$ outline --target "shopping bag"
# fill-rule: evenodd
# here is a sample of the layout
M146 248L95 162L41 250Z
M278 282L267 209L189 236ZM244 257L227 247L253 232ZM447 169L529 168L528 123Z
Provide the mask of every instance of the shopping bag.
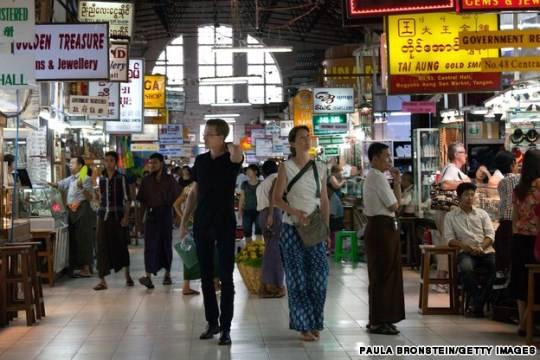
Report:
M198 264L198 260L196 246L192 236L189 235L181 241L175 244L174 247L176 251L182 259L184 265L187 269L191 269L193 267Z

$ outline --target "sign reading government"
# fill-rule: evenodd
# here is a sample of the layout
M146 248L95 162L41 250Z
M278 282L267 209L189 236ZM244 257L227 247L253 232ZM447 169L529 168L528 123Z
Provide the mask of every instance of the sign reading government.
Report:
M15 42L14 47L14 54L35 57L34 65L36 73L36 80L105 80L109 78L109 67L108 24L44 24L35 26L35 34L33 42Z
M165 91L166 79L166 75L144 75L144 108L149 109L162 109L166 107Z
M79 1L78 14L78 20L81 22L105 22L109 23L110 38L128 38L132 36L132 32L134 11L134 4L130 2L96 1Z
M540 9L540 0L461 0L461 5L460 9L464 11L472 11L485 10L489 11L504 10L536 10Z
M15 41L27 41L32 40L34 34L35 14L35 0L13 0L9 1L0 1L0 43L7 43Z
M428 13L424 14L397 15L388 17L389 87L389 92L393 94L407 94L441 92L459 92L465 89L469 91L488 91L500 89L500 73L495 72L483 73L481 67L481 59L487 57L499 57L498 50L465 50L460 47L458 33L466 31L470 32L487 31L498 28L498 19L496 14L481 14L459 15L451 13Z
M315 88L313 94L313 107L314 113L350 113L354 112L354 90L351 88Z
M514 47L529 48L535 48L540 47L540 29L533 29L529 30L517 30L495 31L481 31L473 33L468 31L460 32L459 35L460 47L463 49L488 49Z
M349 18L386 15L400 13L416 13L430 11L436 11L453 10L455 7L455 0L410 0L406 1L386 0L347 0L347 14Z

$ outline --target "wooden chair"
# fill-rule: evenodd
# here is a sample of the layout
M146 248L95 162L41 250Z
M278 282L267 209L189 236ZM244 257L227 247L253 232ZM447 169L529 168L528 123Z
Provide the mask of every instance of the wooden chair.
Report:
M420 281L419 302L419 309L422 314L427 315L434 315L457 314L460 312L457 285L457 260L458 248L446 246L420 245L422 256L421 264L422 268ZM429 292L431 284L449 284L449 307L429 307ZM430 261L432 255L444 255L448 257L449 269L448 278L432 278L430 275Z
M526 313L527 321L526 336L526 340L527 344L533 346L540 347L540 341L536 340L536 341L533 340L535 316L535 312L540 312L540 304L536 304L535 293L535 275L540 275L540 264L527 264L526 266L528 269L528 295Z

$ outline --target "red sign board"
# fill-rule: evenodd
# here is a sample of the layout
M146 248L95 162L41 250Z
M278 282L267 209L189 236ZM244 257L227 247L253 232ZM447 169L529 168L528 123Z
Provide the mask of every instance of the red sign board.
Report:
M409 112L413 114L417 114L434 113L436 112L436 103L432 101L406 101L402 103L401 111L405 112Z
M362 17L367 17L380 16L392 14L405 13L432 12L450 10L455 10L455 0L412 0L408 1L398 0L346 0L347 10L347 14L349 18ZM516 1L526 1L524 0L513 0Z
M497 91L501 89L501 74L490 72L478 72L474 73L449 73L433 74L411 75L389 75L389 90L390 94L412 94L466 92L481 91Z
M540 2L537 0L461 0L460 10L465 11L479 11L483 10L488 11L513 10L540 10Z

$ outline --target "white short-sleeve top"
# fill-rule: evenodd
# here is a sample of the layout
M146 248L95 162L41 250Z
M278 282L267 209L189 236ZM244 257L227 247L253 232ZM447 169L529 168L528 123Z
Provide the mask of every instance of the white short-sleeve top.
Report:
M364 183L363 192L364 213L368 216L384 216L395 217L395 212L387 208L397 203L397 200L384 173L374 168L369 171Z
M287 194L287 201L290 207L303 211L309 216L320 204L320 198L316 198L316 185L314 173L311 166L296 183L292 186L290 193ZM301 169L295 164L293 160L288 160L283 163L286 170L287 182L287 187L289 183ZM318 171L321 192L323 186L326 186L326 179L327 175L326 166L322 163L316 160L316 164ZM297 222L297 218L286 213L283 218L284 223L293 225Z

